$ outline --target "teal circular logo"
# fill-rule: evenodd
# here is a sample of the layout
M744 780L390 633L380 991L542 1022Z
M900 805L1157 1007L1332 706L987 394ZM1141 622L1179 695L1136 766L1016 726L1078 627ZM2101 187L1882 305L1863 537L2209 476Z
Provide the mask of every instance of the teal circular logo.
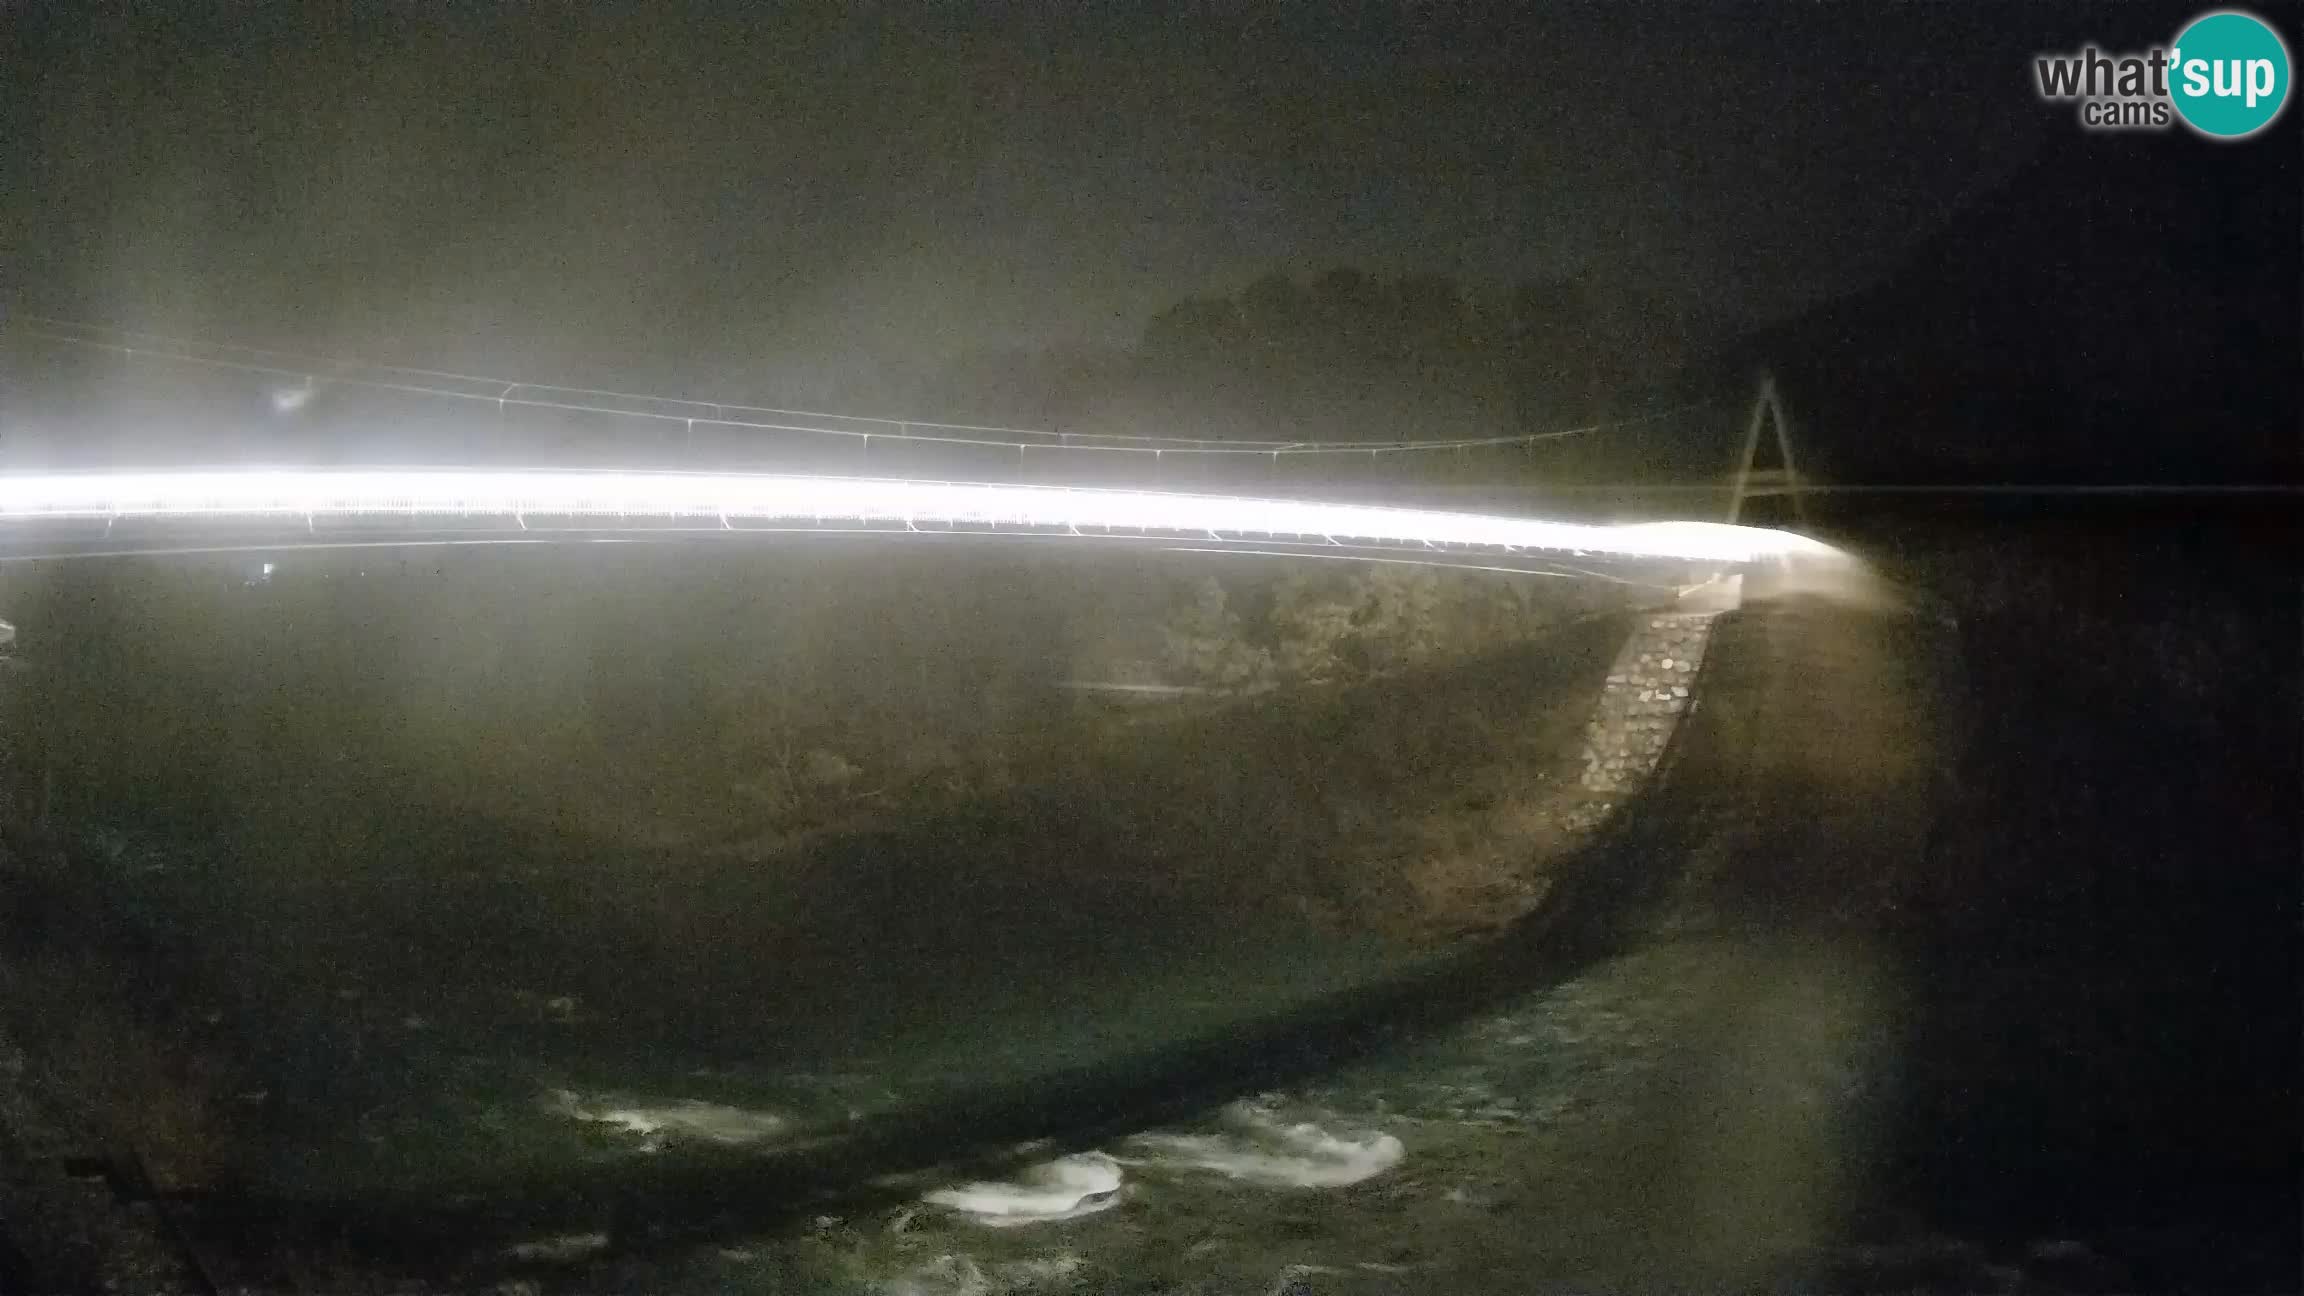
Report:
M2177 113L2195 130L2216 138L2235 139L2251 135L2267 126L2283 108L2291 90L2292 64L2285 43L2267 23L2249 14L2227 11L2203 15L2188 25L2171 45L2167 87Z

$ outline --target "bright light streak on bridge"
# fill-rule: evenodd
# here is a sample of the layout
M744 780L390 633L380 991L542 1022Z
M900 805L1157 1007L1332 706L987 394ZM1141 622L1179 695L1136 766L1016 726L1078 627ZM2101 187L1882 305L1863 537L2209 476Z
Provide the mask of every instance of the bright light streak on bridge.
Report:
M735 530L737 524L1055 530L1090 535L1204 535L1221 540L1274 539L1359 545L1410 545L1584 554L1723 564L1834 554L1829 546L1788 532L1690 521L1607 526L1477 514L1294 500L1077 488L805 476L609 471L376 470L259 470L0 475L0 523L143 520L189 522L304 521L401 523L451 519L510 521L525 529L582 529L601 521L646 519L677 526Z

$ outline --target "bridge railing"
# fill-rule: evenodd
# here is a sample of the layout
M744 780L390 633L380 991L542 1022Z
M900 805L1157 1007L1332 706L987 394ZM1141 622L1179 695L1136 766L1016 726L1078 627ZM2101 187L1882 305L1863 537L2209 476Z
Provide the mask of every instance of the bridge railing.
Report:
M1605 520L1721 517L1727 508L1741 411L1725 403L1698 402L1633 412L1600 425L1492 435L1413 435L1394 440L1258 440L989 426L758 407L594 389L555 387L445 371L378 366L17 316L0 329L9 403L0 415L0 466L49 469L236 463L660 468L1081 486L1328 499Z

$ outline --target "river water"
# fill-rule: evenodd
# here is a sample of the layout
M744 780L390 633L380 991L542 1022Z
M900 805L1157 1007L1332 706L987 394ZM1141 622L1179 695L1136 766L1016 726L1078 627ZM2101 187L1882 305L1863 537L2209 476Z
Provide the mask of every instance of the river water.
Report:
M1194 1119L1047 1160L1002 1182L936 1182L910 1203L814 1219L772 1237L734 1237L675 1266L613 1260L586 1279L625 1290L971 1293L1054 1291L1229 1292L1389 1292L1616 1288L1677 1278L1807 1272L1839 1229L1832 1176L1807 1173L1851 1158L1878 1106L1880 1024L1853 968L1821 954L1800 968L1770 962L1731 938L1684 938L1606 960L1425 1042L1296 1088L1243 1097ZM680 1138L749 1137L729 1112L700 1112L690 1133L635 1128L648 1115L681 1119L664 1095L627 1097L625 1106L558 1113L609 1129L631 1157ZM1732 998L1763 1039L1741 1038L1736 1085L1722 1088L1712 1049L1723 1001ZM607 1240L580 1236L535 1239L533 1255ZM1658 1170L1645 1154L1669 1141L1685 1159ZM1691 1101L1718 1122L1689 1138Z

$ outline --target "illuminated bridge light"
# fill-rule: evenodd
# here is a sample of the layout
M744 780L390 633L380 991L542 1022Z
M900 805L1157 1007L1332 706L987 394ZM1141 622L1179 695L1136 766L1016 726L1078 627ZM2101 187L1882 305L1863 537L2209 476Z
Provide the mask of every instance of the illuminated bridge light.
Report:
M526 531L584 530L605 519L650 519L698 529L852 526L862 529L1003 528L1127 536L1195 535L1340 544L1555 552L1722 564L1836 555L1836 550L1811 539L1771 529L1693 522L1597 525L1478 514L1297 500L1080 488L806 476L619 471L477 470L250 470L0 475L0 524L160 521L230 524L272 522L406 522L411 519L482 519L517 524Z

